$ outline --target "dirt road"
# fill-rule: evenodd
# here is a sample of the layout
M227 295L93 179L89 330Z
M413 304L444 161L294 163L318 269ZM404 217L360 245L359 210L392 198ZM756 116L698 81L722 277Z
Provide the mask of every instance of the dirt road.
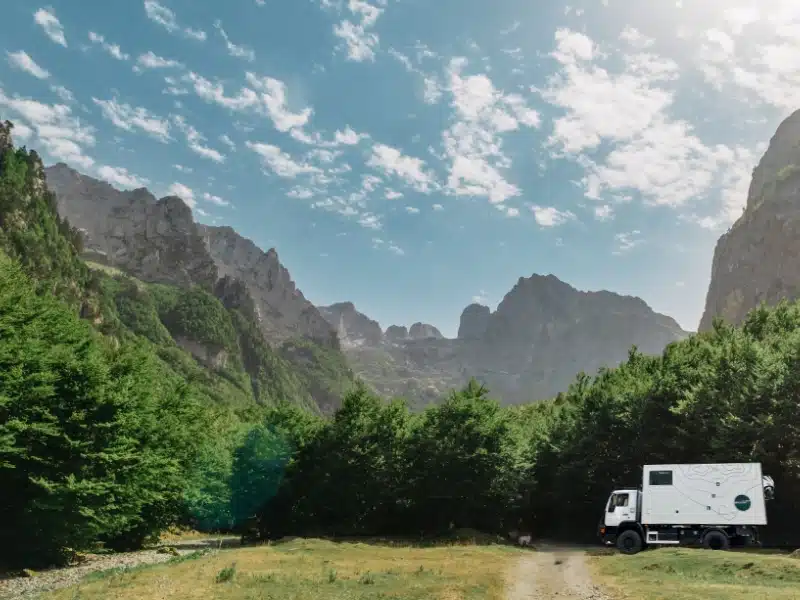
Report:
M583 549L544 545L538 546L536 550L519 559L516 565L508 584L507 600L611 600L609 596L593 583L586 562L586 555Z

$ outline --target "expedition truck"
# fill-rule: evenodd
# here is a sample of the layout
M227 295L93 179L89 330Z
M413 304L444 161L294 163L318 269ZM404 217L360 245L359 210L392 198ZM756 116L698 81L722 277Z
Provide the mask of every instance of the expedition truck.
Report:
M624 554L634 554L651 545L700 545L709 549L727 549L733 545L758 544L758 526L767 525L766 501L774 497L774 483L771 477L762 475L761 463L736 463L732 464L694 464L644 465L641 487L613 491L607 502L598 531L604 544L617 546Z

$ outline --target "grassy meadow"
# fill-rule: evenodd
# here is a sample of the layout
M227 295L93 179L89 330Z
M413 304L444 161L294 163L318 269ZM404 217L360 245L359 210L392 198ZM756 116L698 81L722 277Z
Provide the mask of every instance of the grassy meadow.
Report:
M285 600L355 600L385 598L400 600L440 599L445 600L504 600L505 571L524 551L504 546L457 545L427 548L299 539L278 544L249 547L175 559L169 563L118 572L107 572L91 576L78 586L54 591L42 597L48 600L159 600L164 599Z
M631 556L617 554L592 556L589 564L598 580L619 600L783 600L800 600L800 559L783 553L757 552L714 552L698 549L681 549L663 548L644 552Z

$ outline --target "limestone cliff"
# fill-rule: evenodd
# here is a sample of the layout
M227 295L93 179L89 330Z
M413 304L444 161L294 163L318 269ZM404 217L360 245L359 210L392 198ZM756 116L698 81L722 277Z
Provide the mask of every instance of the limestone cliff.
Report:
M491 311L489 307L481 304L474 303L467 306L462 312L458 332L458 339L480 339L485 334L490 318Z
M86 258L122 269L144 281L170 284L185 287L194 284L221 295L235 291L237 296L247 298L248 308L255 316L266 338L274 344L293 337L304 337L330 347L338 347L335 332L314 306L303 296L280 261L274 249L265 252L229 227L210 227L196 223L189 208L179 197L171 196L158 200L145 188L122 192L106 183L79 173L62 163L45 169L48 186L56 193L59 212L83 233ZM243 290L232 289L233 281L238 281Z
M266 335L271 339L283 339L291 337L306 337L324 345L337 346L338 342L334 330L312 303L307 300L296 286L288 271L280 262L274 248L264 252L250 240L241 236L230 227L201 226L199 228L205 242L206 247L218 270L220 276L228 276L242 282L252 297L259 320Z
M640 299L607 292L582 292L552 276L533 275L529 278L521 278L493 312L479 305L470 305L463 311L458 339L445 339L422 327L412 328L420 337L416 337L403 327L395 326L388 328L381 343L345 347L345 351L356 373L385 396L405 396L417 406L438 399L453 387L462 385L473 376L484 382L504 403L517 403L547 398L565 390L581 369L591 374L604 366L614 366L626 359L632 346L647 354L660 354L665 346L688 335L672 318L654 312Z
M709 330L715 316L735 324L740 323L749 311L763 303L774 305L784 298L793 299L800 297L800 181L800 110L781 123L771 140L768 149L753 172L745 209L742 215L718 241L714 253L710 283L699 330Z
M379 324L365 315L357 311L352 302L343 302L327 306L319 307L319 311L328 322L335 327L340 341L344 347L368 345L377 346L383 341L383 332Z

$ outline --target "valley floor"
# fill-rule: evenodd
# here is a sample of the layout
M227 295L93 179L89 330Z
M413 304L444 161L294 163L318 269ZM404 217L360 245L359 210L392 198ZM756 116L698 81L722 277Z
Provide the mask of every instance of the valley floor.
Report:
M539 544L533 550L500 545L460 545L421 547L399 544L292 539L270 545L240 547L237 540L209 540L181 540L172 544L180 555L175 557L150 551L94 559L88 565L53 571L14 581L22 588L3 587L9 582L0 582L0 597L17 599L38 597L44 600L137 600L174 599L267 600L289 598L297 600L437 599L445 600L742 600L747 599L800 600L800 560L790 556L766 553L712 552L701 550L659 549L628 557L598 549ZM107 571L95 571L99 568L117 567Z

